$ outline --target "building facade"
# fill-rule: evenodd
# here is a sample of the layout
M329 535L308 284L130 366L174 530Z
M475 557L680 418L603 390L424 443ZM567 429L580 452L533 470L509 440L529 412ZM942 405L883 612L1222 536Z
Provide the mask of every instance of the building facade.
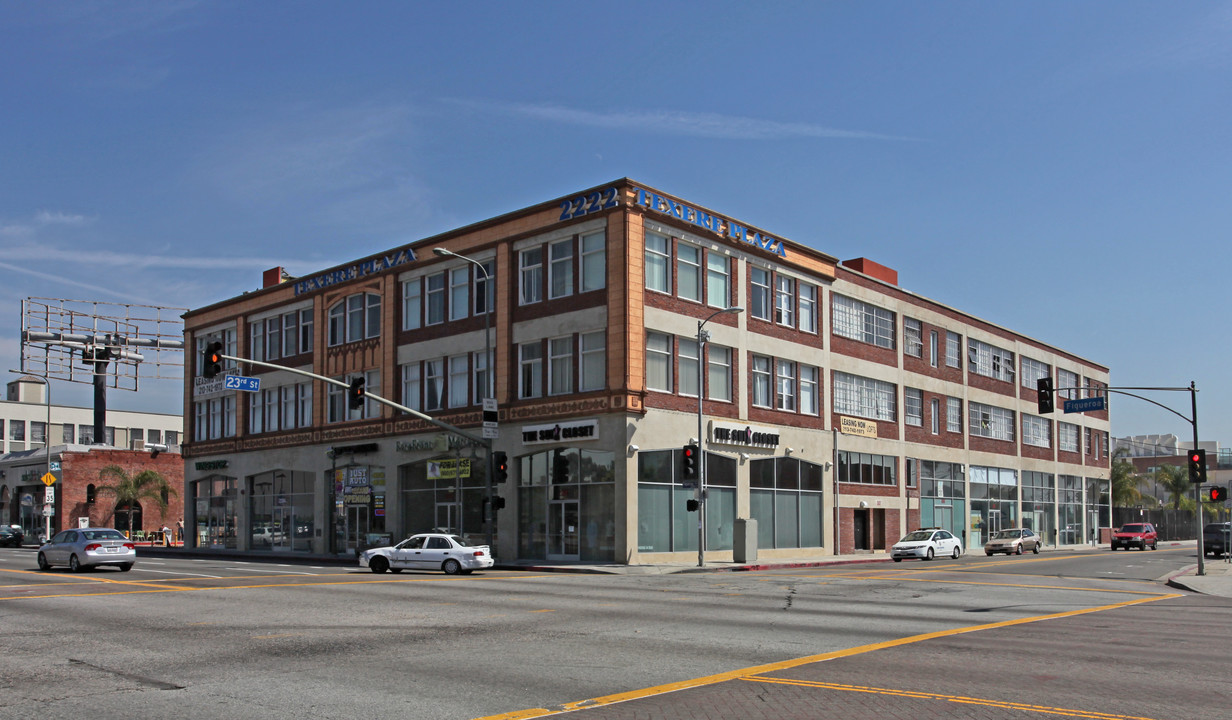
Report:
M1101 395L1110 378L1106 367L902 289L893 270L866 259L844 261L630 180L623 179L296 279L273 268L261 289L185 314L186 348L221 343L224 355L280 367L226 361L225 373L257 378L252 384L192 376L185 384L186 520L199 547L256 550L272 530L274 551L340 554L439 527L494 542L498 559L613 563L678 562L694 558L733 559L740 529L752 533L759 557L802 557L882 550L917 526L945 526L974 548L999 527L1032 526L1051 544L1085 543L1108 524L1108 412L1038 416L1036 379L1051 376L1061 400ZM508 479L487 493L487 454L481 435L486 396L496 400L498 427L492 448L508 457ZM683 477L683 446L701 439L703 489ZM345 385L355 379L400 409L369 399L352 408ZM701 495L704 524L690 507ZM444 431L423 415L464 431Z

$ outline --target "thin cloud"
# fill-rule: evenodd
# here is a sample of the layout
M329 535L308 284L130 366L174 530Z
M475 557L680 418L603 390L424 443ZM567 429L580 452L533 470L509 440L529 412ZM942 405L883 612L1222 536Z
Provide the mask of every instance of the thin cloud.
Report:
M450 103L479 111L519 116L547 122L605 129L656 133L731 140L775 140L797 138L914 141L918 138L836 128L812 123L787 122L712 113L695 113L667 110L596 112L552 104L518 103L503 103L462 99L449 99Z
M197 270L250 268L255 266L270 267L285 265L285 260L280 260L220 255L216 257L197 257L178 255L157 255L142 253L123 253L108 251L65 250L44 245L27 245L18 247L0 249L0 259L15 261L42 261L60 264L83 264L98 267L193 269Z
M71 279L62 274L45 273L16 265L0 262L0 269L6 270L40 279L59 286L66 286L99 292L109 296L145 304L154 304L149 298L128 294L109 287L91 284Z

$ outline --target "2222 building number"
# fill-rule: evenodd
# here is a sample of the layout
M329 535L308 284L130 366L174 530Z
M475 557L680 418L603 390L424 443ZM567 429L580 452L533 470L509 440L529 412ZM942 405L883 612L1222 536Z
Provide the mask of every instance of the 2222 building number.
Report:
M594 192L561 202L562 213L559 219L563 221L583 216L590 213L617 207L618 203L619 192L617 188L613 187Z

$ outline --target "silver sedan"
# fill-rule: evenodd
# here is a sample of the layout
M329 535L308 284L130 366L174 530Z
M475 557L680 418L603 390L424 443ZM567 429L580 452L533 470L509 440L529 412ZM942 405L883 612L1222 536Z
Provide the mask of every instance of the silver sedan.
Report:
M40 570L47 570L55 565L66 566L75 572L102 565L116 565L123 571L130 570L136 560L135 545L117 530L108 528L80 528L61 531L38 549L37 561Z

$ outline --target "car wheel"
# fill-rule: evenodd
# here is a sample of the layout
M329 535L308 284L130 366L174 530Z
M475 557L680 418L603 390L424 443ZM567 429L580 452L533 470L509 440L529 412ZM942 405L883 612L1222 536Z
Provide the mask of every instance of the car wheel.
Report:
M1040 548L1038 543L1036 543L1033 547L1033 554L1039 554L1040 550Z
M369 566L371 571L378 574L385 573L389 568L389 563L387 559L378 555L370 561Z
M1020 544L1019 544L1015 546L1014 550L1014 554L1018 555L1022 555L1023 553L1022 545Z
M37 561L39 569L43 571L49 570L51 566L47 561L44 554L41 551L37 556Z
M463 575L470 575L475 571L468 569L466 570L462 570L461 573Z
M459 562L454 559L448 559L443 563L442 568L443 572L448 575L454 575L459 574L462 568Z
M952 553L951 557L956 560L960 558L961 554L961 547L955 546Z
M81 572L83 569L77 556L75 554L70 557L69 564L70 570L74 572Z
M392 573L397 574L402 572L404 568L392 568L391 566L390 570Z
M1151 549L1154 551L1155 550L1157 550L1157 542L1151 545Z
M926 557L925 555L924 560L929 561L933 560L934 554L933 548L929 547L926 552Z
M132 569L133 565L132 563L124 563L119 566L120 570L124 572L128 572Z
M894 557L893 560L893 561L897 563L902 561L902 558L898 557Z
M986 555L990 557L994 554L991 550L987 550L986 553Z

